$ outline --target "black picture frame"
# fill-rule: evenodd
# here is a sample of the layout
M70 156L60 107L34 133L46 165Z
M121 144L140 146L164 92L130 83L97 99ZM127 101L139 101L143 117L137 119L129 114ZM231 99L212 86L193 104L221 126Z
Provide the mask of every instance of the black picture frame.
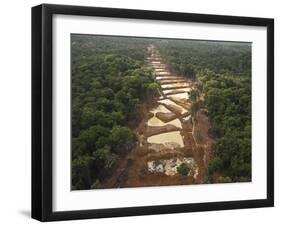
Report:
M266 18L243 17L169 12L136 10L126 9L73 6L43 4L32 8L32 218L42 221L48 221L113 217L158 214L203 211L237 209L247 208L268 207L274 206L274 20ZM53 212L52 207L52 108L53 103L52 86L52 18L54 14L75 15L119 18L190 22L235 25L260 26L267 28L267 199L217 202L186 204L173 204L167 205L103 209Z

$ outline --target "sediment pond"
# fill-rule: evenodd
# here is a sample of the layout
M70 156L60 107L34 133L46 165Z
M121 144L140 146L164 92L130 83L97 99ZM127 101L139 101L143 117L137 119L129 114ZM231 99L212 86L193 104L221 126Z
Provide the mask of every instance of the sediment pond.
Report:
M163 133L156 135L148 137L147 141L150 143L162 144L167 143L175 143L182 147L184 146L183 139L179 131L174 131L176 132L169 132Z

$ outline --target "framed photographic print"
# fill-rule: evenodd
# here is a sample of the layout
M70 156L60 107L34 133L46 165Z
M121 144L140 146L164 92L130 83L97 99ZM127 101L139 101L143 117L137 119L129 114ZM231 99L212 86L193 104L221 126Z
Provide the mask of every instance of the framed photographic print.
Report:
M185 212L245 208L268 207L274 204L274 19L152 11L43 4L32 8L32 217L41 221L47 221Z

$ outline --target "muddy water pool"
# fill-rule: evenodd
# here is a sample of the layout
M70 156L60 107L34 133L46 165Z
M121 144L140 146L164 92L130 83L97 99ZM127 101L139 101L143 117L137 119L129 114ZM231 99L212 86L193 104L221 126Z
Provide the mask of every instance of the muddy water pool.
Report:
M167 143L177 143L180 147L184 147L183 139L182 136L179 131L175 131L173 132L168 132L156 135L151 136L147 138L147 141L150 143L162 144Z

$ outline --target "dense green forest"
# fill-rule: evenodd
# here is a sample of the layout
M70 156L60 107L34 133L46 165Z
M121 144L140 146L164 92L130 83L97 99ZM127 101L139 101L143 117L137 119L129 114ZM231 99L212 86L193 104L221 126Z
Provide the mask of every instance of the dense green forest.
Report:
M168 41L155 43L171 68L175 72L183 75L194 80L196 88L190 94L193 105L197 109L207 107L213 130L210 132L216 141L215 157L210 163L208 169L208 177L205 182L213 182L214 175L218 174L223 176L222 182L247 181L251 180L251 43L214 42L185 40L170 40Z
M145 58L147 43L145 40L116 37L78 35L72 34L71 39L72 91L72 189L75 190L87 189L100 187L104 179L112 174L119 158L133 149L136 142L136 138L132 130L137 124L139 119L142 117L140 107L142 101L150 100L156 91L158 86L154 82L151 69L147 68L145 64Z

